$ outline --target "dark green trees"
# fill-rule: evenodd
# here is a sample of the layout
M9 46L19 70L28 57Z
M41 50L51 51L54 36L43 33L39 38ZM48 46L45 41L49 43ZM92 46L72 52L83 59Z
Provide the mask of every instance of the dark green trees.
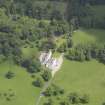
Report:
M8 71L5 76L7 79L10 79L14 77L15 75L13 72L9 71Z
M42 88L44 84L44 82L42 78L38 77L35 81L33 81L32 85L33 83L33 87L34 86Z
M69 98L69 102L72 104L77 104L82 103L80 104L85 104L89 103L89 96L85 94L82 96L81 96L76 93L70 93L69 97L68 95Z
M45 81L49 81L51 78L52 77L51 72L50 70L44 70L42 76Z
M28 72L33 73L39 72L41 70L41 66L39 62L39 60L26 59L24 60L23 61L21 65L26 68Z

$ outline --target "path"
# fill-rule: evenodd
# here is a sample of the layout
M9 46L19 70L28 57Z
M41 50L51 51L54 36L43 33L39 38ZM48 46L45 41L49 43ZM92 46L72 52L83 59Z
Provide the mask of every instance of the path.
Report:
M41 91L39 96L35 105L39 105L40 103L41 98L44 96L43 93L49 86L52 82L53 78L45 84Z

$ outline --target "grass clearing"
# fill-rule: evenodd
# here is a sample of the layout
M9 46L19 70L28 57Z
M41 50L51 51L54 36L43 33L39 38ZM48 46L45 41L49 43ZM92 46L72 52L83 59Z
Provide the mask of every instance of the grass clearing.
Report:
M67 94L70 92L77 92L81 94L85 93L88 94L89 94L90 98L90 103L87 105L101 105L105 100L105 93L104 95L105 91L105 65L100 63L99 62L95 60L88 62L83 62L85 63L70 61L66 59L65 58L64 63L61 69L56 75L54 79L54 83L55 83L59 86L65 89Z
M105 30L93 29L81 29L77 30L75 33L74 31L73 38L74 46L80 44L84 44L85 45L93 43L92 44L94 43L97 44L98 43L102 44L105 43Z
M0 64L0 83L3 83L0 86L0 93L3 94L9 90L10 89L14 90L12 91L15 92L16 95L13 100L9 101L6 100L6 97L2 96L2 98L0 95L0 105L33 105L36 101L40 91L40 89L36 88L33 86L32 85L32 81L34 81L34 79L28 74L30 73L27 73L25 69L20 67L16 65L11 65L10 67L9 62L5 62L5 63ZM15 72L15 77L11 79L10 80L5 78L5 75L9 70L13 72L14 74Z
M34 48L29 47L25 48L23 46L22 51L24 59L25 58L30 58L38 54L38 49L34 47Z

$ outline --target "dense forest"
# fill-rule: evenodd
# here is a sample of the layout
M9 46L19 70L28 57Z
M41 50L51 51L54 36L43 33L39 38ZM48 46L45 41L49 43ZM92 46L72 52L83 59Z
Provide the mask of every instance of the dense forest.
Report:
M49 0L44 0L46 1L40 0L41 1L33 0L0 0L0 52L1 56L0 59L5 59L5 57L8 58L9 54L16 62L20 63L20 62L22 58L21 53L21 49L19 49L27 43L34 42L39 49L45 49L45 48L49 49L49 48L53 49L57 48L53 40L53 36L59 36L65 34L67 34L67 39L68 37L67 44L62 45L58 50L58 51L62 51L61 52L66 50L66 45L67 45L68 48L72 47L73 44L71 36L72 36L72 32L82 26L82 27L91 28L105 28L104 19L105 21L105 15L100 19L96 17L95 16L92 10L92 6L97 5L104 5L105 1L103 0L76 0ZM101 52L99 48L99 52L97 56L101 57L103 62L104 59L103 57L104 55L104 46L100 49L102 50ZM39 44L40 40L44 37L48 38L48 40L41 43L40 42ZM95 54L93 54L94 51L89 50L87 53L89 57L90 52L93 56L93 58ZM82 51L79 48L80 52ZM44 20L48 20L47 22ZM99 56L99 54L103 54L101 55ZM87 48L83 48L86 49L87 51Z

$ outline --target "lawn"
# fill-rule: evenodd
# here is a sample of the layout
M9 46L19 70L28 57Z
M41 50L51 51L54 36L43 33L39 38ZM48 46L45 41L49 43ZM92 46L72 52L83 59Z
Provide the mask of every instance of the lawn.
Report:
M80 63L82 62L80 62L70 61L66 59L65 58L64 63L60 71L56 74L53 82L59 86L63 88L64 88L66 93L64 94L67 94L71 92L76 92L80 94L88 94L90 98L90 101L88 105L102 105L102 104L105 100L105 65L98 62L99 61L93 60L89 62ZM60 105L57 102L53 105ZM45 100L44 98L43 101Z
M1 82L0 89L0 105L34 105L34 104L36 101L40 91L40 89L36 88L32 85L32 83L34 80L29 73L27 73L25 69L20 67L16 65L12 65L10 66L9 62L5 62L5 63L0 64L0 84ZM5 75L9 70L13 72L14 74L15 72L15 77L11 79L7 79L6 80ZM7 99L8 96L7 92L8 94L11 89L12 91L15 95L14 98L9 101ZM5 95L6 93L7 95Z
M100 30L102 29L98 30L100 29L81 29L83 28L80 29L75 32L74 31L73 38L74 46L80 44L85 44L85 45L93 43L98 44L96 43L100 44L98 43L102 44L105 43L105 30Z
M23 57L26 58L31 58L36 55L38 54L38 49L35 47L32 48L28 46L29 47L24 48L23 46L22 49Z

